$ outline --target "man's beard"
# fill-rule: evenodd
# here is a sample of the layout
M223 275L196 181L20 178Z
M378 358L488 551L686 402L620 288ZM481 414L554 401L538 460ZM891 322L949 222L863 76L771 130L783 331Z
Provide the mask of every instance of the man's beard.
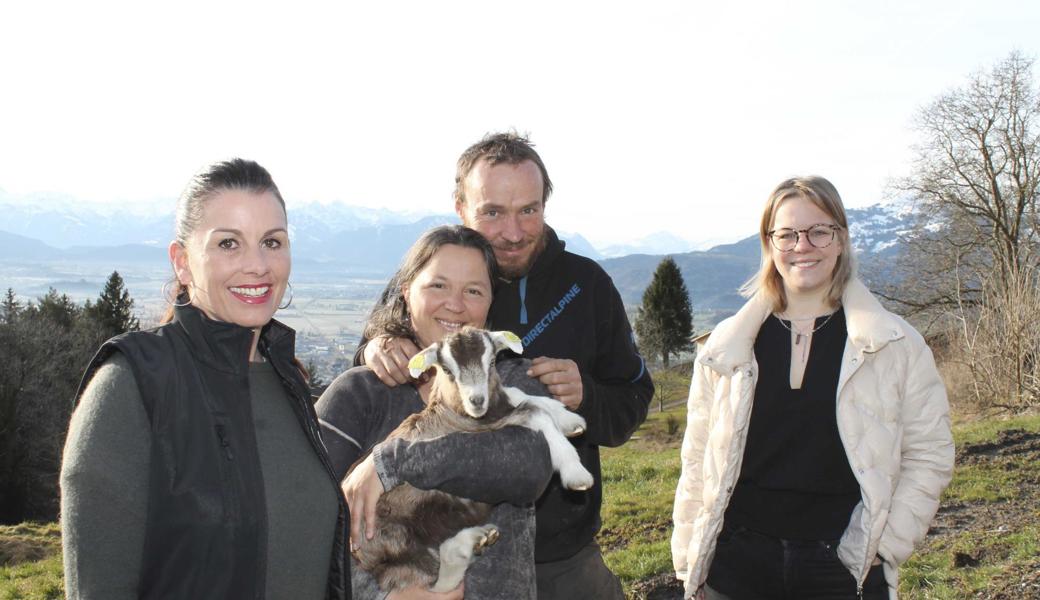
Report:
M529 273L533 265L544 249L546 244L546 236L544 230L537 238L529 242L525 241L517 244L503 243L493 245L496 250L511 250L519 248L534 247L523 263L517 264L506 264L499 261L499 270L502 277L511 280L521 278Z

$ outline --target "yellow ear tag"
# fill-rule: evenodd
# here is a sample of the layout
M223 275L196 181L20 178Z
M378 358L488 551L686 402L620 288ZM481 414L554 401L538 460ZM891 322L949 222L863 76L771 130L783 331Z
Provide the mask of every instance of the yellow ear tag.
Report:
M417 378L426 370L426 358L425 353L420 353L411 358L408 365L411 376Z
M505 347L518 354L523 354L523 347L521 339L516 335L509 331L500 331L495 333L498 337L498 343L505 346Z

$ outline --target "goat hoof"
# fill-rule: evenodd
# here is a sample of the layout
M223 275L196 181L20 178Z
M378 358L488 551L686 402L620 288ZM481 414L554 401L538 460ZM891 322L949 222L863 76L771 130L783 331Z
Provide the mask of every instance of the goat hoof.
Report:
M570 412L565 409L561 409L558 414L554 416L559 430L567 437L574 437L585 433L586 422L581 416Z
M566 489L578 491L582 491L590 489L594 483L593 476L586 469L582 468L573 472L561 473L561 482Z
M482 536L477 541L474 547L474 554L479 555L483 553L487 548L495 544L499 540L500 534L496 527L487 527L484 531Z

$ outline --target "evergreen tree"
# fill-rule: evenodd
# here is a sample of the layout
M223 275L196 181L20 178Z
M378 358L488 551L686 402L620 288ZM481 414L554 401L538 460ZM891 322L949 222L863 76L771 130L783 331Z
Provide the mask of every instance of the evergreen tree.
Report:
M95 304L87 303L85 310L96 321L99 342L128 331L135 331L139 329L139 321L133 314L134 302L125 287L124 281L117 271L113 271Z
M668 368L670 355L676 354L692 349L692 308L687 289L678 266L672 258L668 257L661 261L656 270L650 284L644 293L641 306L638 310L635 322L635 328L642 350L652 356L657 355L661 357L664 367Z
M84 366L97 346L94 339L84 334L85 311L66 295L50 289L47 294L19 309L16 320L0 324L0 522L9 523L30 519L51 520L56 517L58 509L58 481L62 449L72 408L72 403Z
M82 309L78 306L65 294L60 294L53 288L49 288L47 294L39 298L35 306L29 307L34 317L60 327L63 333L69 331L82 315Z
M0 323L11 323L17 316L21 309L21 304L17 301L12 288L8 288L6 293L0 303Z

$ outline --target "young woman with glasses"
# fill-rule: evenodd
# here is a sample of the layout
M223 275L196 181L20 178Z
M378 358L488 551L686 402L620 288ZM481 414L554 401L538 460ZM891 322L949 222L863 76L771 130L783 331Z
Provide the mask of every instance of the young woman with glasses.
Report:
M738 313L717 326L696 358L689 400L688 424L682 449L682 468L674 508L673 558L678 577L686 582L686 597L735 600L779 598L896 598L898 568L924 536L952 473L954 455L945 389L924 339L907 322L885 310L856 276L844 207L835 186L819 176L786 180L771 193L760 222L761 269L741 290L750 299Z

